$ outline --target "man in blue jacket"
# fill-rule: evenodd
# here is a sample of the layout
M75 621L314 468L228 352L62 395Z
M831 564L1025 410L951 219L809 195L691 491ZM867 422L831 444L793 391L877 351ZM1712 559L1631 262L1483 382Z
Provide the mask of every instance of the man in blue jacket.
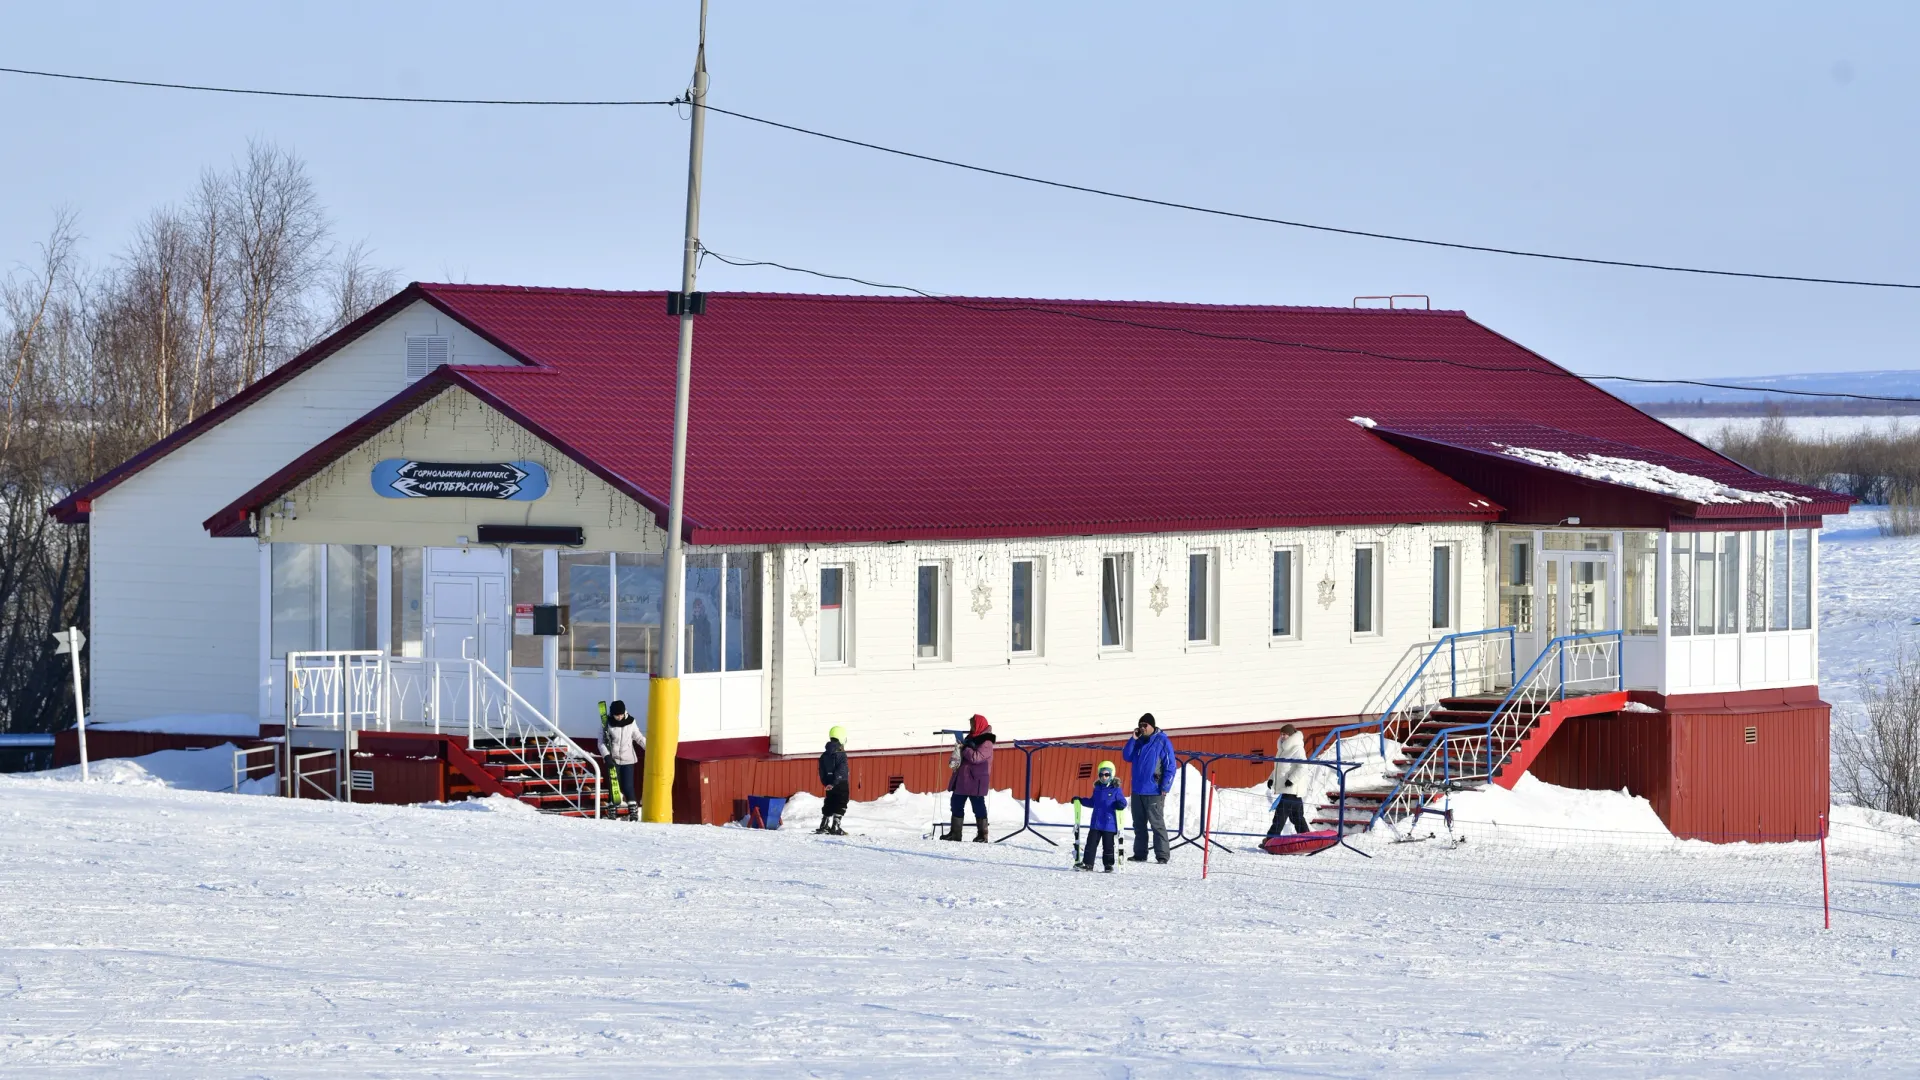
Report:
M1135 838L1134 853L1128 861L1146 862L1148 833L1151 828L1155 859L1162 864L1170 862L1170 849L1164 819L1165 795L1172 790L1179 768L1170 740L1158 727L1153 714L1147 713L1141 716L1133 735L1123 747L1123 758L1131 764L1130 801Z

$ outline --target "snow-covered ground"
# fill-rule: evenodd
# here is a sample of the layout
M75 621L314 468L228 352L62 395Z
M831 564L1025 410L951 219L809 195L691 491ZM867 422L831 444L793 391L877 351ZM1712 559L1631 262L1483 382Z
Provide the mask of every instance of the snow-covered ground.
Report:
M1864 685L1869 673L1880 668L1903 646L1920 649L1920 539L1880 535L1886 510L1876 507L1856 507L1849 515L1828 518L1820 540L1819 588L1820 602L1820 683L1823 697L1836 705L1836 722L1855 723L1859 717Z
M1128 865L1113 875L1070 873L1065 852L1024 835L1003 846L923 840L937 798L903 793L852 808L847 839L811 836L818 803L798 798L782 832L560 820L500 799L445 808L351 806L56 779L0 778L0 1076L300 1076L951 1075L1185 1076L1260 1073L1294 1076L1888 1076L1910 1071L1919 1042L1911 1006L1920 971L1920 857L1914 823L1877 819L1889 831L1835 836L1835 929L1820 930L1819 858L1813 845L1720 848L1641 833L1584 834L1560 827L1644 825L1633 799L1531 786L1461 804L1463 846L1437 839L1394 846L1378 836L1310 858L1216 852L1203 882L1196 848L1180 848L1171 866Z

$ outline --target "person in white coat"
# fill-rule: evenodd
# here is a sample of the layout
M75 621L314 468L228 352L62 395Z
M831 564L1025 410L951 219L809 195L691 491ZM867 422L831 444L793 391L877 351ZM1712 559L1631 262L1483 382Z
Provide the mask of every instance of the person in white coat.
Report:
M638 803L639 791L635 776L635 767L645 746L645 738L634 718L628 713L623 700L610 703L606 726L603 730L602 752L618 781L622 797L627 807L631 807Z
M1296 833L1308 832L1304 809L1304 793L1314 767L1303 762L1306 756L1303 736L1293 724L1284 724L1281 729L1275 757L1283 760L1277 761L1267 787L1277 796L1273 818L1267 836L1280 836L1288 822L1292 823Z

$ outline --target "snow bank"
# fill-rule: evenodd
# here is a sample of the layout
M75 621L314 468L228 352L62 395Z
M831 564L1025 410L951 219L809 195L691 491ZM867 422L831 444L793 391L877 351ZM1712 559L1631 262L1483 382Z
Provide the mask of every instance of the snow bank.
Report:
M1644 834L1671 835L1647 799L1630 795L1623 791L1594 791L1565 788L1545 783L1529 773L1523 774L1511 791L1496 786L1452 796L1451 804L1457 820L1499 825Z
M475 813L496 813L537 815L541 812L528 803L501 794L491 794L485 797L447 802L431 802L419 804L420 809L453 811Z
M250 738L259 738L259 725L257 719L241 714L172 714L133 720L105 722L88 722L89 731L115 731Z
M1735 488L1707 478L1638 460L1598 454L1572 455L1561 452L1494 444L1504 453L1530 463L1562 472L1705 504L1732 504L1759 503L1782 508L1808 502L1810 498L1779 491L1752 491Z
M233 754L236 747L231 743L205 749L165 750L134 758L113 758L91 762L88 774L92 783L136 787L153 787L197 791L231 791L233 780ZM81 766L75 765L46 771L17 774L19 779L63 782L80 782ZM276 778L267 776L242 783L240 793L272 795L275 791Z

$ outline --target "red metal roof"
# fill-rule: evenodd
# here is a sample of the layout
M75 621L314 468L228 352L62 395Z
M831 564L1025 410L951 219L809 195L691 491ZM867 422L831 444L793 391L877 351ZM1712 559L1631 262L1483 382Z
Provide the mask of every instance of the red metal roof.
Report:
M686 515L692 543L743 543L1084 534L1497 518L1500 507L1349 419L1369 415L1401 425L1537 426L1733 472L1766 489L1779 488L1457 312L1108 302L714 293L696 324ZM431 378L470 390L651 507L665 502L678 318L668 315L665 294L491 286L413 285L418 294L532 366L446 368ZM207 523L222 528L338 455L333 448L290 466Z

